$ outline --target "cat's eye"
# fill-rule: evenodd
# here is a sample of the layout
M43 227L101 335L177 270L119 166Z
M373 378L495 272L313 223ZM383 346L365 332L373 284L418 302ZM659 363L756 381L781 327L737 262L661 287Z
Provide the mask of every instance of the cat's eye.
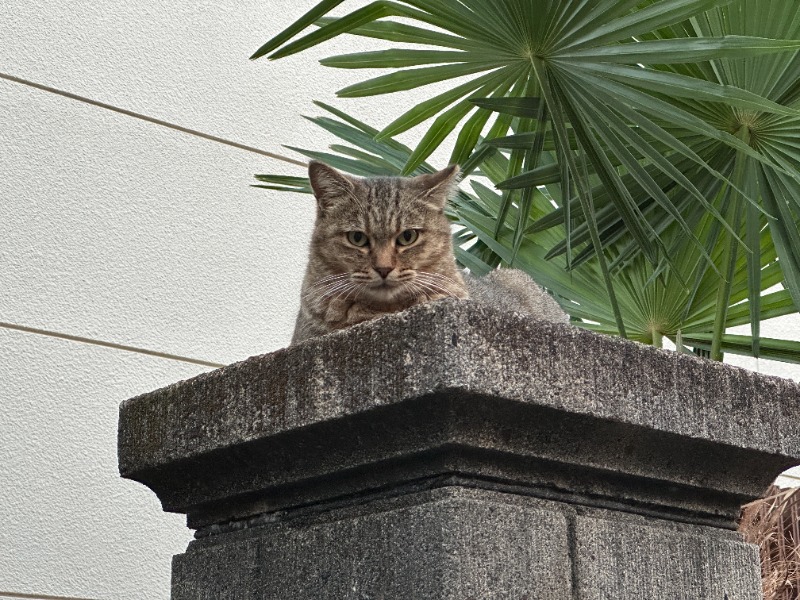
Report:
M400 235L396 239L398 245L403 246L407 246L413 244L418 238L418 234L417 230L411 229L407 229L400 233Z
M368 245L368 239L367 235L363 232L359 231L351 231L347 233L347 238L348 242L354 246L359 247L363 247Z

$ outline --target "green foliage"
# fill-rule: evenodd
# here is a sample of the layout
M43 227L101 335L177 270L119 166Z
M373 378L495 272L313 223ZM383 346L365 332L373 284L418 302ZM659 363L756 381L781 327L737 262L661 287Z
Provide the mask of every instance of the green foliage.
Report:
M481 275L501 263L513 264L529 273L552 293L577 324L603 333L617 333L616 319L603 288L603 275L596 260L585 260L568 271L564 254L548 259L548 249L564 241L563 226L553 226L541 232L525 234L516 255L513 248L515 229L511 226L520 208L513 206L499 233L495 233L496 215L503 201L502 195L476 178L471 183L472 193L461 189L449 209L449 216L460 227L455 236L457 257L461 264ZM722 278L712 269L704 270L690 288L675 279L670 269L658 274L641 255L613 269L625 329L631 339L659 345L664 335L676 343L710 350L717 309L717 294ZM399 175L413 150L392 139L374 140L377 130L339 110L318 102L320 106L336 117L317 117L310 119L317 125L340 138L345 144L335 146L332 153L301 149L296 150L309 158L323 160L336 167L361 176ZM763 247L771 249L760 256L760 318L766 319L796 312L788 291L765 292L782 278L774 247L769 243L769 231L762 231ZM750 318L748 295L747 260L739 254L734 270L725 327L746 324ZM682 228L674 227L663 234L675 250L675 264L688 270L702 260L697 245L688 244ZM551 184L534 189L530 212L541 218L561 211L559 184ZM800 363L800 342L761 339L760 356ZM698 205L689 220L701 234L716 228L718 242L710 251L711 261L719 261L726 248L718 222ZM307 178L257 174L257 187L311 193ZM721 341L721 351L752 355L753 339L748 336L724 335ZM509 159L498 153L487 162L485 172L503 174ZM436 169L424 162L412 174L432 172Z
M759 320L796 311L800 303L799 169L800 147L800 13L788 3L765 0L545 0L400 0L375 2L342 17L325 16L341 2L323 2L253 55L277 58L298 52L344 33L415 45L414 49L398 48L327 58L322 63L337 68L384 68L392 71L341 90L340 96L363 96L416 88L451 78L468 77L466 82L426 99L378 131L328 107L340 120L324 117L315 121L351 145L335 147L335 153L301 152L355 174L410 174L430 169L425 160L451 134L456 140L451 160L476 176L472 194L461 194L451 217L463 228L457 237L459 261L477 272L504 263L523 268L557 297L567 311L586 327L658 344L664 335L720 358L725 351L782 358L800 356L792 343L760 339ZM392 137L433 118L415 148L404 147ZM260 176L263 182L282 189L306 190L305 183ZM726 326L751 322L751 337L725 336ZM765 290L780 282L787 290L765 295ZM312 24L319 28L290 42Z

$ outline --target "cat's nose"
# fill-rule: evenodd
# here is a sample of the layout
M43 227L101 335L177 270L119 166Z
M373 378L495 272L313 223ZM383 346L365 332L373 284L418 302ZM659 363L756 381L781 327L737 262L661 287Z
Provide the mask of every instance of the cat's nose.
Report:
M374 270L379 273L380 276L384 279L386 279L388 275L393 269L393 267L374 267Z

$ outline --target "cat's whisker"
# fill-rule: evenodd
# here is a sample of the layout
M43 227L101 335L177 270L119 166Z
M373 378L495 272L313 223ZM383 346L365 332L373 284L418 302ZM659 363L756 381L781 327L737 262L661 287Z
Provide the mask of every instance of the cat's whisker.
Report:
M309 288L323 287L323 286L337 282L348 277L350 273L343 273L331 276L319 280L310 285Z
M402 286L404 291L407 291L409 296L413 297L419 301L425 298L429 297L425 290L421 288L417 285L412 282L403 282Z
M444 293L450 296L458 297L464 294L466 290L464 287L459 287L455 289L449 284L434 280L421 278L421 280L426 282L437 287Z
M338 284L339 285L334 286L320 297L320 300L323 300L329 297L335 297L341 295L356 286L350 281L346 281Z
M419 273L432 277L445 280L454 285L458 287L463 287L464 285L462 282L454 279L441 273L424 271L419 271Z
M340 273L328 276L320 279L315 282L315 285L343 278L349 276L349 273L345 272L346 273Z
M430 298L434 295L440 294L440 291L425 284L417 283L418 289L424 291L426 297Z
M428 300L432 299L440 293L437 290L426 287L417 283L420 290Z
M424 271L417 271L418 275L422 275L432 279L437 280L443 281L461 291L463 291L466 289L464 284L457 281L447 276L440 273L436 273Z
M345 296L342 298L343 302L347 302L353 292L356 292L356 297L358 296L358 292L364 287L363 284L359 284L351 281L351 285L348 290L341 295Z
M401 281L402 289L410 292L408 295L418 298L426 297L425 298L430 297L430 293L426 288L421 285L421 282L416 280L416 278L413 278L406 281Z
M413 298L416 303L422 302L427 298L427 294L417 286L409 282L403 282L402 286L403 294L409 298Z
M438 293L441 293L450 296L455 296L454 292L446 285L432 278L427 278L423 276L417 278L420 282L432 289L436 289Z
M445 289L450 296L459 296L464 294L467 290L466 286L445 276L439 277L435 277L428 274L424 274L421 279L424 281L428 281L437 285Z
M309 289L304 293L303 297L312 297L315 295L321 295L323 296L329 292L336 290L343 286L346 286L350 283L347 281L336 280L338 281L330 282L321 286L316 286Z
M417 277L422 278L437 282L443 285L458 287L462 287L459 283L448 277L438 274L421 271L417 273Z
M321 298L321 300L328 300L332 302L338 299L343 295L348 292L350 288L346 288L344 289L338 290L326 297Z
M336 293L332 295L331 300L336 300L340 299L344 302L347 302L350 298L352 294L353 300L357 299L360 293L366 286L364 283L360 283L348 280L347 284L337 289Z
M417 283L420 287L420 289L426 290L426 295L430 298L436 295L440 295L444 294L449 296L451 294L444 292L439 288L423 281Z
M308 286L303 293L304 297L323 293L328 290L332 288L345 283L346 281L338 280L336 281L330 282L320 285Z
M425 273L419 273L415 279L423 280L428 281L435 282L444 287L452 286L454 282L448 280L443 278L433 276L433 275Z

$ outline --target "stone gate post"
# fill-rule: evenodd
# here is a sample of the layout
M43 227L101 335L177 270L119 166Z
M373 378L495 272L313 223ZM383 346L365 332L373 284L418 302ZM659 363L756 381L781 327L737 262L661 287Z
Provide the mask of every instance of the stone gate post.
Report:
M120 409L119 460L121 474L151 487L167 511L185 513L197 537L172 564L172 599L539 600L761 600L756 548L741 541L734 529L739 506L758 497L779 472L800 462L800 389L792 382L516 314L469 302L441 301L220 369L126 401Z

